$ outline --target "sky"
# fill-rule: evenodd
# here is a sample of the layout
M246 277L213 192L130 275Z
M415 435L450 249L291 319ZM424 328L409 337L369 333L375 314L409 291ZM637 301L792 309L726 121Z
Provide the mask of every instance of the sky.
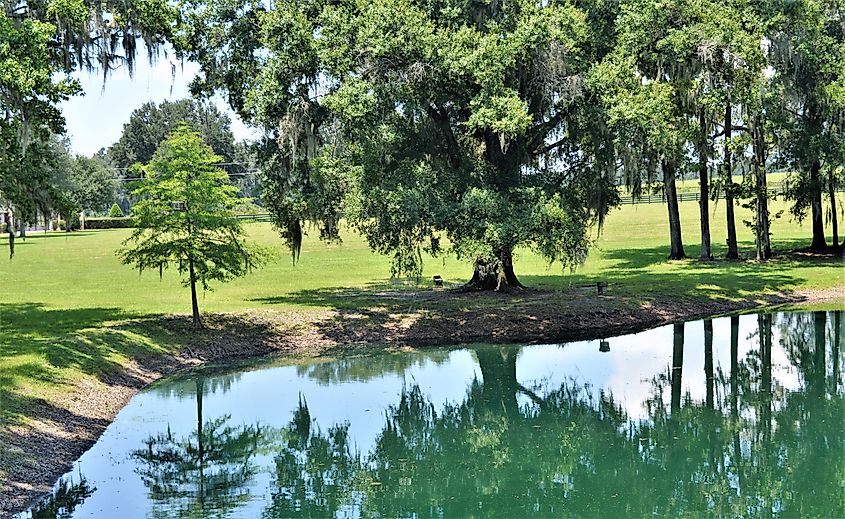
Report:
M72 151L77 154L89 156L117 141L132 112L148 101L159 103L165 100L176 100L190 97L188 85L200 68L197 64L188 62L181 63L170 55L161 57L153 66L149 64L145 50L141 49L137 59L134 77L130 78L126 68L121 68L112 72L104 86L101 72L77 72L72 75L80 81L84 93L62 103L61 108L66 120L67 135L70 139ZM236 140L253 138L254 134L228 107L222 99L216 96L213 100L218 107L229 115L232 120L232 130ZM172 76L172 65L176 66L175 77Z

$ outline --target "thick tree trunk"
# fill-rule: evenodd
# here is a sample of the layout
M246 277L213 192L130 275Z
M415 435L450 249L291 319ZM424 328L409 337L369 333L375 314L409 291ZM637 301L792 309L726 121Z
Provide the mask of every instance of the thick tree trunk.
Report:
M669 259L674 260L682 259L686 257L683 246L676 185L675 178L675 167L665 160L662 165L664 180L664 185L667 202L669 217L670 243L671 249Z
M757 116L754 121L754 125L752 130L754 161L753 160L756 184L756 224L755 228L756 234L755 242L756 248L756 257L757 261L769 259L771 254L767 183L765 163L766 159L765 140L761 119Z
M727 238L727 244L728 250L726 256L727 259L738 259L738 250L735 217L735 203L733 195L732 164L732 156L730 147L730 143L732 136L732 107L729 102L726 106L724 119L725 125L725 142L723 172L724 188L726 196Z
M196 278L193 257L189 256L188 260L189 264L189 271L191 290L193 326L196 328L203 328L203 324L199 312L197 295L196 284Z
M476 262L473 275L470 281L464 286L464 290L477 291L485 290L504 291L514 289L522 289L524 287L515 275L513 265L512 250L508 248L497 252L497 261L491 261L484 259L478 259Z
M26 238L26 225L22 218L18 220L18 226L19 236L24 242Z
M824 232L822 204L822 197L821 164L817 159L811 165L810 175L811 193L811 203L812 235L811 250L825 253L828 249Z
M700 259L704 261L712 260L709 214L709 186L708 163L707 124L704 108L699 110L699 141L698 145L699 165L700 197L699 203L700 207L701 247Z
M839 247L838 226L838 220L836 202L834 178L832 168L828 176L828 194L830 199L831 209L831 219L833 238L832 246L836 251Z

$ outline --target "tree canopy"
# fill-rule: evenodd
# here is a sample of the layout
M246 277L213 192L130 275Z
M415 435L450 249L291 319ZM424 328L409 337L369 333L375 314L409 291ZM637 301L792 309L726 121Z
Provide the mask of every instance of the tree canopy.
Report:
M243 118L266 129L265 198L285 239L297 249L306 221L318 222L322 238L335 239L341 211L377 251L393 255L394 275L420 275L422 248L435 254L446 248L475 265L474 287L519 286L512 268L512 253L518 246L532 247L550 261L574 267L587 255L589 224L601 220L614 200L612 154L584 77L596 47L587 12L569 4L539 4L529 1L482 5L427 5L412 1L378 1L365 4L318 2L274 7L240 1L237 5L208 3L186 11L183 38L188 56L199 61L205 75L193 85L197 91L224 90ZM219 47L221 37L233 45Z
M213 165L221 160L202 139L200 135L183 124L177 127L159 147L149 164L144 169L146 176L132 192L140 200L132 209L138 225L119 252L122 262L136 266L141 270L156 269L160 272L175 264L185 286L191 287L193 322L196 327L202 327L197 298L197 284L205 291L213 281L224 282L244 275L264 260L264 249L246 242L241 221L234 217L234 208L244 200L236 198L237 188L231 184L226 173Z

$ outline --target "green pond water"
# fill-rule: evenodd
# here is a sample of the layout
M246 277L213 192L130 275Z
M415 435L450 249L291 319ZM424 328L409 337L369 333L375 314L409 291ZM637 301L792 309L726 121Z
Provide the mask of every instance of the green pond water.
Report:
M277 361L233 371L196 373L162 382L135 396L92 448L80 458L46 498L20 517L107 518L182 517L210 518L345 517L413 518L434 517L845 517L845 382L842 374L843 312L747 315L671 325L636 334L567 344L515 346L488 345L382 354L292 365Z

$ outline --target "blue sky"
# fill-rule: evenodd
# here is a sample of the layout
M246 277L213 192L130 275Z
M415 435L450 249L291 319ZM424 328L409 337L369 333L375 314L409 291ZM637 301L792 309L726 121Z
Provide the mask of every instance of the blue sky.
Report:
M128 120L132 111L151 100L159 103L165 100L174 100L190 97L187 86L199 69L197 63L180 63L169 55L164 55L151 67L148 62L146 53L142 48L139 52L134 77L130 78L126 68L117 69L109 77L104 87L101 73L78 72L73 75L82 83L84 93L61 104L66 121L67 134L71 141L71 148L75 153L88 156L118 140L124 125ZM214 102L232 118L232 128L237 141L254 135L227 106L221 99L215 97ZM172 77L172 64L176 65L176 75Z

